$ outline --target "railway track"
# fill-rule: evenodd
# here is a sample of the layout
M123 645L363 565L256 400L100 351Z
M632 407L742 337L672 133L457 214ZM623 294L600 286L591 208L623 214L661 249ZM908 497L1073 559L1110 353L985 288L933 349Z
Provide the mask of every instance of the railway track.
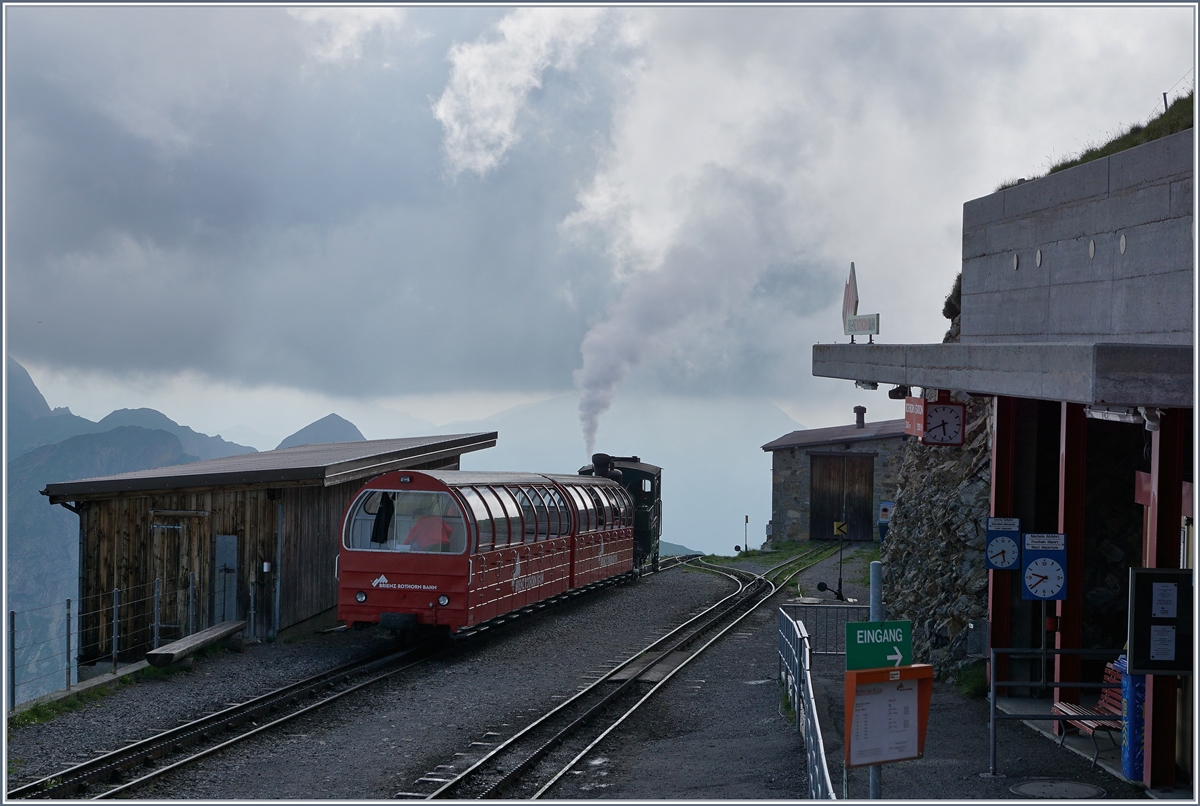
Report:
M671 677L739 623L799 573L834 553L829 548L816 548L759 573L723 567L692 557L686 563L729 576L738 586L734 592L667 633L507 739L495 743L499 736L490 735L482 742L476 742L454 760L417 779L407 790L396 793L395 797L411 799L484 799L507 798L537 799L542 796L669 681Z
M627 581L626 577L614 577L557 596L460 632L453 642L443 640L422 643L406 649L380 652L279 688L245 702L193 720L179 726L28 783L14 787L7 792L8 799L62 798L84 794L98 800L123 796L156 779L332 703L348 695L392 677L429 660L454 652L475 636L494 634L497 630L552 605L573 599L594 590ZM665 558L660 564L660 573L683 562L683 558ZM307 705L303 701L313 697L319 698ZM142 770L146 765L158 765L151 769ZM198 744L204 747L190 753Z

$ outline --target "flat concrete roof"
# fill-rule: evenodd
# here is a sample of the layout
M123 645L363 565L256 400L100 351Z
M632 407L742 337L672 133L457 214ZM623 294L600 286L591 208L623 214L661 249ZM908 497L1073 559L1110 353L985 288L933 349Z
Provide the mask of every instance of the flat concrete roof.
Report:
M904 435L904 419L865 423L861 429L855 425L846 425L815 429L805 429L794 431L762 446L762 451L772 451L800 447L898 437Z
M1131 344L1086 342L1058 343L839 344L813 345L813 376L961 391L984 395L998 395L1099 405L1148 406L1163 408L1193 408L1193 346L1187 345Z
M305 445L113 475L51 484L41 491L53 503L121 494L196 488L309 484L329 486L491 447L496 444L497 432L476 433Z

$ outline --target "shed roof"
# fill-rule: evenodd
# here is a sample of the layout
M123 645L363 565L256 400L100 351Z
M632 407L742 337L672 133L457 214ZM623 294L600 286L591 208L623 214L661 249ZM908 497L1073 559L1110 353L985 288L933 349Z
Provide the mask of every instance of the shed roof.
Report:
M838 426L816 429L805 429L792 432L762 446L762 450L769 451L827 444L892 438L904 435L904 419L867 423L861 428L855 425Z
M328 486L491 447L496 444L497 432L474 433L305 445L100 477L50 484L41 492L55 503L106 494L120 494L193 488L307 483Z

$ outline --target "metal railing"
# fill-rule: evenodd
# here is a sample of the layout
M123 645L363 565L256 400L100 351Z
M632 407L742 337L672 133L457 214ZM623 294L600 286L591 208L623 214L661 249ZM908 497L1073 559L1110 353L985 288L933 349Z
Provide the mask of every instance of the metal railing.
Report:
M828 768L811 680L811 642L804 623L793 617L781 606L778 617L778 639L779 673L786 686L788 699L796 716L796 726L805 742L809 799L836 799Z
M93 664L111 661L113 674L118 670L118 658L134 656L194 632L194 574L177 580L156 580L138 586L90 596L77 604L71 600L9 613L7 634L8 708L11 713L20 704L64 689L69 690L79 681L78 668L81 659Z
M1071 717L1056 715L1051 712L1035 713L997 713L997 688L1036 688L1044 691L1049 688L1068 689L1092 689L1119 688L1121 684L1047 680L1045 674L1047 657L1057 655L1102 658L1116 658L1124 651L1120 649L1054 649L1046 647L1038 648L994 648L990 649L989 672L990 681L989 692L989 747L990 775L997 776L997 719L1014 719L1034 721L1067 721ZM996 659L999 654L1015 657L1034 658L1040 659L1038 680L997 680L991 671L996 669ZM1123 720L1123 715L1112 715L1105 719Z
M789 612L795 621L803 622L808 632L812 654L827 654L844 655L846 651L845 646L845 624L849 622L870 621L870 607L866 605L823 604L789 604L781 607Z

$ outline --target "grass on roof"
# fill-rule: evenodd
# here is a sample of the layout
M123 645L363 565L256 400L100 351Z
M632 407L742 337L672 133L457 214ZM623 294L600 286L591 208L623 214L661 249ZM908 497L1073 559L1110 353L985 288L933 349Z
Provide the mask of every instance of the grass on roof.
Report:
M1194 90L1176 99L1166 110L1144 124L1134 124L1118 135L1101 145L1090 145L1078 155L1056 163L1042 176L1054 173L1111 155L1193 127ZM996 188L996 192L1015 186L1019 181L1014 179L1004 182ZM1037 176L1030 179L1042 178Z

